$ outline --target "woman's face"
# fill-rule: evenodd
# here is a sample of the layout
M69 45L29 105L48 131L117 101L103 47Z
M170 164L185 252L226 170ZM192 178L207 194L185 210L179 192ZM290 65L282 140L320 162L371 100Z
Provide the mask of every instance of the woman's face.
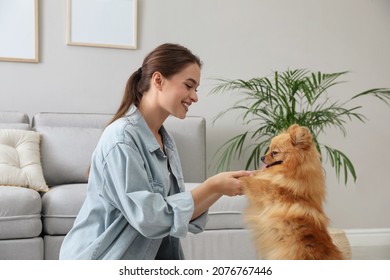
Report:
M186 67L180 72L176 74L169 79L164 78L162 84L161 96L160 103L163 108L170 114L181 119L185 118L191 104L198 101L197 93L197 89L199 85L200 79L200 68L198 64L194 63L195 64L190 64Z

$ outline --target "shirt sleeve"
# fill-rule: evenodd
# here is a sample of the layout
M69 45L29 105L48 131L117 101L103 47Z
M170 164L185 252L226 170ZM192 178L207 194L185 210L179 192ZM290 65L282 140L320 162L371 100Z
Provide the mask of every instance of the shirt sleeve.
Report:
M190 192L184 192L165 197L157 190L163 186L155 185L149 176L143 158L138 151L129 145L121 143L114 146L107 155L104 160L103 174L104 178L104 185L101 192L101 196L122 213L130 224L134 228L143 235L148 238L162 238L169 235L179 238L185 237L188 231L198 231L200 227L193 223L190 226L190 222L194 209L194 201Z
M192 221L191 222L189 225L189 232L196 234L199 233L203 232L207 223L208 219L208 210Z

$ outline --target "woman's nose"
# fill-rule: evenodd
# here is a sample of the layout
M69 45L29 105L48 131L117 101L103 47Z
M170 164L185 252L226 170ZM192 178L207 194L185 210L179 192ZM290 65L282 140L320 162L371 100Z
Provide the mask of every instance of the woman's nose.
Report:
M191 101L195 103L198 102L198 98L197 93L195 90L194 92L190 94L190 97Z

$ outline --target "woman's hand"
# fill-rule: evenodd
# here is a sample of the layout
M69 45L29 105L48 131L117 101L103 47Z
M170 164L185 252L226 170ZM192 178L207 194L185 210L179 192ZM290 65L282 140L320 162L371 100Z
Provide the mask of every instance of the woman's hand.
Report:
M215 193L223 195L231 196L242 195L243 193L242 187L238 178L245 176L248 176L252 173L249 171L242 170L240 171L222 172L211 177L206 180L204 184L209 184Z
M192 190L192 194L194 202L195 208L192 218L193 220L203 213L223 195L231 196L242 195L243 193L242 187L238 178L245 176L248 176L253 172L241 170L243 171L237 171L223 172L215 175L209 178L202 184L196 188Z

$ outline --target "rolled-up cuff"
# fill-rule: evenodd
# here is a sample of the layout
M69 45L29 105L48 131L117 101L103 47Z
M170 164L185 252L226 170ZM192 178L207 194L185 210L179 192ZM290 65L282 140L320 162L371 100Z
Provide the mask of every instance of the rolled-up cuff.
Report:
M170 196L166 197L166 202L170 205L172 210L174 213L173 217L174 221L170 231L170 235L174 237L180 238L184 238L189 230L189 226L194 210L194 203L191 192L183 192Z
M188 230L190 232L196 234L204 231L206 225L208 220L208 210L205 212L197 218L190 222Z

